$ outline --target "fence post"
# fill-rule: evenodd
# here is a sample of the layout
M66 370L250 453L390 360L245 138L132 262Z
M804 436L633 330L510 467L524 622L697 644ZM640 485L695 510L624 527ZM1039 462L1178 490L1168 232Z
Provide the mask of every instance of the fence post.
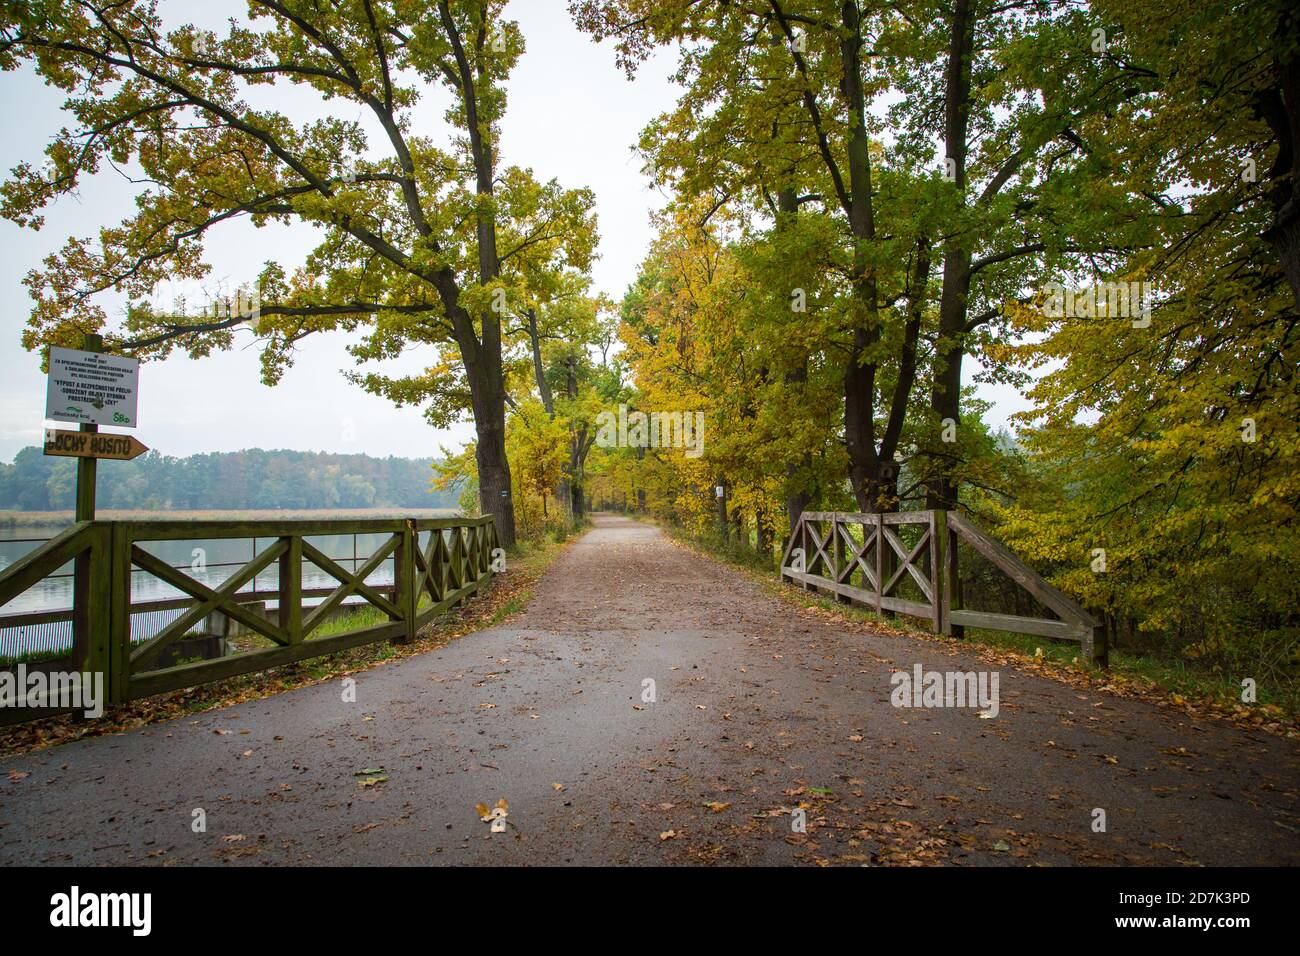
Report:
M877 616L883 616L882 600L886 582L883 576L885 572L884 551L887 546L884 535L883 515L879 512L875 512L876 547L875 552L875 569L877 584L875 598L875 609Z
M301 643L303 639L302 622L302 537L295 535L285 536L287 548L278 560L278 588L279 594L278 625L286 634L290 645Z
M131 555L132 537L131 524L113 521L110 526L111 556L110 580L111 600L109 631L110 656L109 669L109 702L115 704L125 703L129 698L131 635L132 567Z
M810 557L809 539L810 535L808 518L806 514L800 517L800 547L803 551L804 559L804 574L812 574L814 565L814 559ZM802 583L803 590L812 590L813 586L805 579Z
M947 520L947 512L943 511L946 540L945 551L946 568L944 573L945 589L944 634L960 639L964 638L964 625L953 624L951 620L951 612L956 609L961 609L963 605L961 582L959 571L959 535Z
M1081 635L1082 655L1085 660L1095 664L1102 669L1109 669L1107 632L1105 622L1089 628L1085 626Z
M409 644L415 640L417 625L417 603L418 597L415 585L415 548L419 546L414 519L406 519L400 535L400 540L394 554L394 601L401 613L401 619L406 625L404 633L399 637L393 638L392 644Z
M108 695L112 694L113 683L111 631L113 603L112 529L110 523L92 522L89 531L89 548L78 557L77 570L85 578L76 582L73 600L77 602L74 612L74 646L79 647L80 669L89 674L100 673Z
M935 509L930 512L928 532L930 537L929 547L932 599L932 633L943 634L943 625L945 596L944 581L946 577L944 563L944 544L946 540L946 512Z

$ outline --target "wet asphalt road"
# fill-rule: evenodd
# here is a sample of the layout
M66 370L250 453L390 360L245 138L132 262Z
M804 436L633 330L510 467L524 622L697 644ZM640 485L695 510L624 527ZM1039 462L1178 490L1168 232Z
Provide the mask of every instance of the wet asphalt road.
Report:
M985 720L973 709L905 709L889 705L894 669L987 670L991 665L931 641L851 632L822 616L778 601L736 573L677 546L650 526L599 515L595 527L551 566L525 613L498 628L471 634L439 650L356 674L356 703L345 703L339 681L310 686L259 701L0 761L0 864L817 864L1295 864L1300 862L1300 747L1291 742L1000 667L1000 714ZM507 832L492 834L472 808L504 798L509 804ZM808 832L793 831L791 809L803 805ZM1094 832L1095 809L1106 811L1106 832ZM655 701L642 702L646 679L654 682ZM193 832L198 809L207 831Z

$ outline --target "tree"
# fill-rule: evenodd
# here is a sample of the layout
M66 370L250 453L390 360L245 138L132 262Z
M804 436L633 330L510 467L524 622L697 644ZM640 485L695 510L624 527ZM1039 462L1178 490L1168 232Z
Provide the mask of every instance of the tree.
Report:
M303 336L337 329L367 333L354 352L362 360L389 357L407 343L429 346L436 355L427 377L399 382L361 376L362 384L397 400L427 401L433 423L470 411L475 422L477 467L485 510L494 515L502 542L515 540L505 442L504 320L508 264L536 241L536 223L561 244L573 235L573 215L591 227L582 199L553 185L539 186L527 171L499 166L496 128L505 108L504 80L524 48L517 24L503 19L503 0L354 0L323 6L311 0L251 0L248 23L233 22L223 36L185 25L166 27L153 0L45 0L39 3L5 2L0 11L0 66L9 71L29 62L47 81L68 93L66 109L76 121L47 147L44 167L21 164L0 192L7 219L40 229L42 209L108 163L135 165L146 187L137 198L138 212L117 226L102 229L97 242L75 237L26 279L36 304L23 342L30 350L50 344L78 345L81 333L106 327L99 294L112 290L142 301L163 279L202 277L204 237L230 221L298 223L320 230L321 241L296 272L269 262L259 278L258 299L219 304L214 315L189 316L136 304L106 339L107 349L154 359L180 347L196 358L232 345L235 329L251 326L263 340L264 379L278 381ZM289 85L360 107L380 129L384 154L375 156L361 123L334 117L307 122L249 102L257 86ZM444 119L456 133L444 144L413 133L418 105L437 86L451 97ZM590 249L590 235L575 244Z
M599 38L613 35L629 72L657 44L690 39L682 54L681 77L688 89L677 109L649 129L644 139L660 173L673 173L689 196L711 197L717 206L737 198L766 203L772 218L788 217L804 202L820 204L823 218L837 227L836 250L822 253L836 263L844 286L833 307L838 325L832 339L820 344L834 351L842 374L843 430L851 489L861 510L891 510L897 506L897 458L916 371L921 318L927 290L929 253L912 225L882 218L875 169L881 157L869 140L868 100L878 87L868 41L888 19L886 9L852 2L755 3L625 0L573 3L581 24ZM797 385L799 365L779 371L781 379Z
M1271 99L1282 80L1276 70L1282 7L1271 4L1179 4L1169 18L1150 18L1136 5L1117 1L1096 4L1123 39L1114 52L1153 77L1148 90L1105 121L1125 134L1107 143L1085 125L1080 135L1099 145L1093 171L1109 190L1144 196L1143 215L1131 218L1136 251L1118 261L1116 272L1144 276L1154 289L1148 313L1127 317L1103 308L1057 314L1041 300L1008 308L1025 341L1003 357L1038 371L1023 439L1044 487L1000 508L1004 535L1022 553L1056 565L1060 584L1107 613L1112 629L1167 633L1194 653L1238 666L1271 667L1293 659L1300 640L1300 551L1295 544L1300 488L1300 323L1286 255L1277 234L1276 182L1248 172L1285 169L1291 160L1270 119L1251 106Z

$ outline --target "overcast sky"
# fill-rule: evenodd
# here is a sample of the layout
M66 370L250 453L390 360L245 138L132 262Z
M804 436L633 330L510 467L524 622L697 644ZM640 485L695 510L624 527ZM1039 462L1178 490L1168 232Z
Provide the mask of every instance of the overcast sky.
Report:
M520 24L528 49L509 82L509 111L502 125L501 162L532 168L540 179L557 178L564 186L590 186L597 197L601 243L594 274L596 289L620 297L632 279L651 239L649 216L665 199L649 186L631 149L645 123L672 104L677 92L668 78L676 59L666 52L647 64L632 83L616 68L611 44L598 45L575 29L562 0L516 0L507 13ZM137 438L168 455L262 447L416 457L437 454L440 446L458 449L473 432L469 422L442 432L430 428L417 408L399 409L347 382L340 373L353 365L343 334L311 337L301 344L298 360L275 389L260 385L257 352L246 335L239 349L198 361L180 355L142 367ZM133 187L109 168L48 210L45 228L37 234L0 220L0 460L9 461L23 446L39 444L44 423L45 384L37 356L23 350L18 341L31 307L21 278L71 235L87 236L131 213ZM20 161L39 162L51 135L68 122L59 109L63 96L27 71L0 75L0 110L7 135L0 139L0 169L7 171ZM208 285L229 290L258 275L265 260L278 260L291 272L315 242L311 231L237 223L211 234L205 248L213 270ZM244 14L245 4L233 0L172 0L162 5L171 25L185 20L219 30L225 17ZM276 92L275 106L295 117L322 115L318 99L308 91ZM422 104L415 133L434 134L442 127L443 103L429 99ZM981 390L997 404L992 418L996 423L1025 405L1014 392ZM430 358L414 350L384 370L420 369ZM348 119L365 119L352 106Z

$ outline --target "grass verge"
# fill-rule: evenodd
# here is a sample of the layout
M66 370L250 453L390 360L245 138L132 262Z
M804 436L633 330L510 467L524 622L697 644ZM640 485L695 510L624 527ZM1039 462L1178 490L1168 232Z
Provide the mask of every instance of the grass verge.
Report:
M489 588L460 607L440 616L418 634L415 641L404 646L380 642L247 675L140 700L108 709L100 719L86 720L72 716L52 717L0 729L0 758L55 746L83 738L120 733L146 724L221 708L307 685L338 678L440 648L461 637L498 624L521 611L532 596L536 582L559 555L574 541L575 537L521 543L507 558L507 573L496 578ZM378 609L367 608L321 624L322 635L388 620Z

